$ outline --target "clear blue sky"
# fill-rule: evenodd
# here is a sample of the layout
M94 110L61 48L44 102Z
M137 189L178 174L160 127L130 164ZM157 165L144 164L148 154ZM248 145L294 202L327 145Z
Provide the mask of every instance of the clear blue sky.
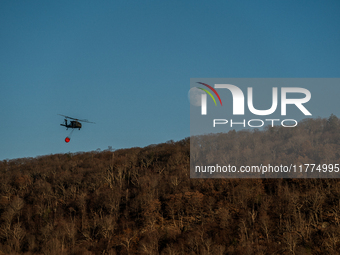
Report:
M189 102L187 96L189 88L190 78L211 77L340 77L340 5L339 1L174 1L4 1L0 2L0 160L69 152L90 151L98 149L140 147L172 140L180 140L190 135ZM64 120L58 113L74 117L89 119L97 124L85 124L81 130L74 130L70 143L66 144L63 139L71 132L59 125Z

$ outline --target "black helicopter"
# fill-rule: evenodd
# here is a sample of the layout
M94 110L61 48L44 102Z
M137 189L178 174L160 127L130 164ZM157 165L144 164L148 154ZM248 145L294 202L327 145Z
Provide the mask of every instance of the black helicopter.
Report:
M92 123L95 124L94 122L91 122L86 119L83 120L59 114L58 115L65 117L64 121L66 122L64 124L60 124L61 126L65 126L67 129L70 128L74 129L77 128L80 130L82 126L82 124L80 122ZM68 123L67 119L71 119L70 122L71 123Z

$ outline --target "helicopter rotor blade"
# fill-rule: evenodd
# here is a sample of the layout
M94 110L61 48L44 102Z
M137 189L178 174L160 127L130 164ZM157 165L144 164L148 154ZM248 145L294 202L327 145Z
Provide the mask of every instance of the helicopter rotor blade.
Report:
M81 120L83 119L78 119L71 117L59 114L57 115L59 115L69 119L71 119L82 122L91 123L95 124L95 122L91 122L86 119Z
M95 122L91 122L86 119L80 120L82 119L77 119L77 121L89 123L91 123L95 124Z
M59 114L57 115L59 115L69 119L78 120L78 119L71 117Z

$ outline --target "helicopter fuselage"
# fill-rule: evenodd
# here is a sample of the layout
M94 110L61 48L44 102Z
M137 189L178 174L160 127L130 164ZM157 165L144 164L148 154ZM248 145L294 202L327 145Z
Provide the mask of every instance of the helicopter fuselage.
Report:
M77 128L80 130L80 129L82 126L82 124L80 122L76 121L70 121L69 125L67 122L67 120L65 120L65 124L61 124L59 125L64 126L68 129L69 128L74 128L72 129Z

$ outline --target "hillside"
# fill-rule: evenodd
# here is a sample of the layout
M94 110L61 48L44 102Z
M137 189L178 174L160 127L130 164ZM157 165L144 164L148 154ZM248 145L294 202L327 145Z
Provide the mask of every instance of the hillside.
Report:
M142 148L134 148L111 151L60 154L31 158L26 158L0 162L0 254L193 254L339 254L340 244L340 182L336 179L190 179L190 138L175 142L171 141ZM338 118L333 115L328 119L305 120L297 129L269 128L264 131L244 132L231 131L223 136L229 136L225 146L232 148L237 144L237 150L230 149L229 160L237 164L265 160L281 162L302 157L318 162L323 159L340 161L340 128ZM258 142L254 146L251 139ZM247 147L245 141L252 145Z

